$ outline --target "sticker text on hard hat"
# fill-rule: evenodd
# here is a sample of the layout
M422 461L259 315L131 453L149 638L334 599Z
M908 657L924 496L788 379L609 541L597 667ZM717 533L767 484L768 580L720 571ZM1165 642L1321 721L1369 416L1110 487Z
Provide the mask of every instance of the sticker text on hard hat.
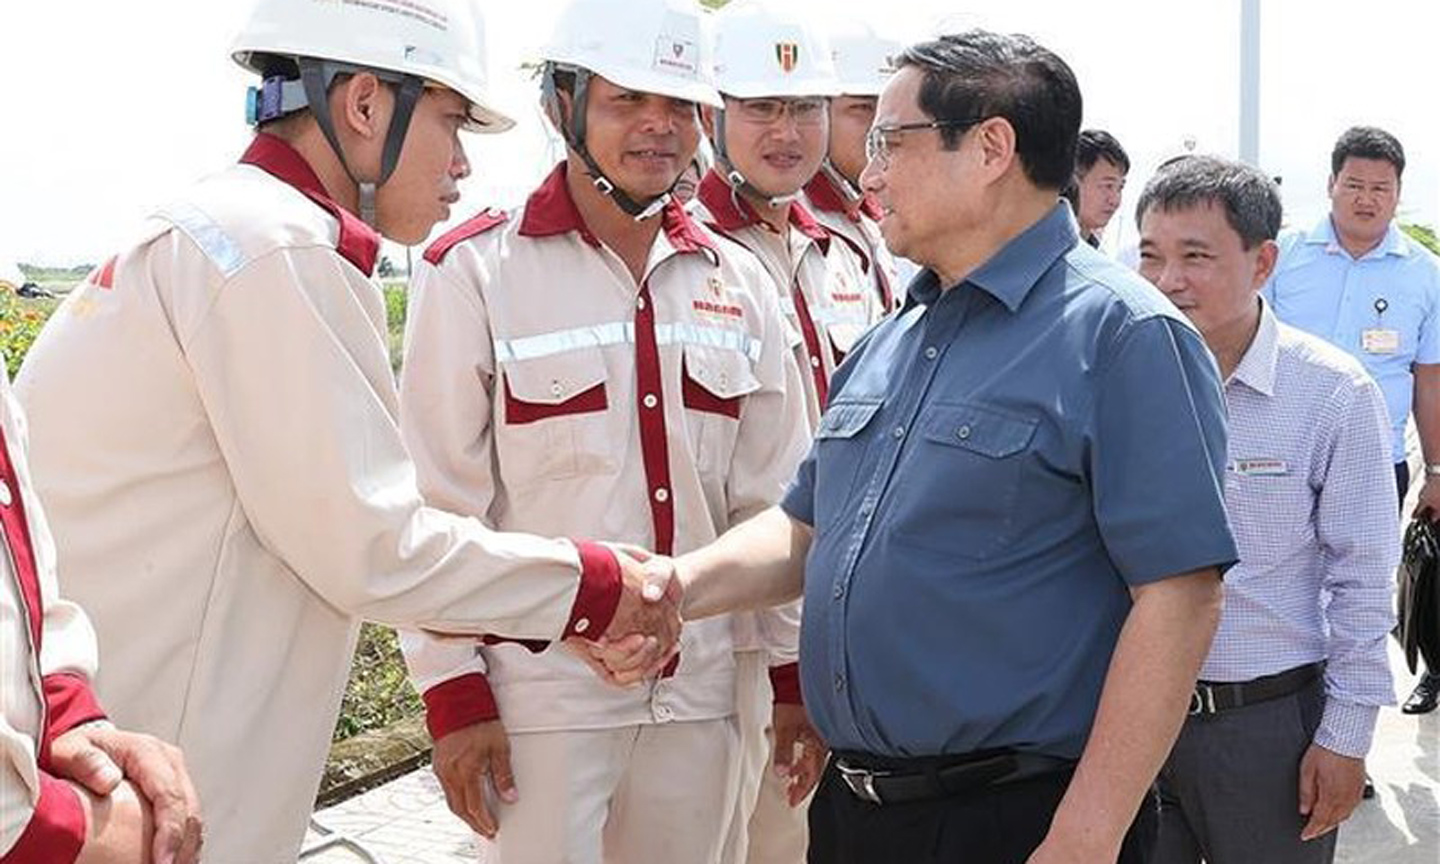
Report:
M793 72L798 65L800 49L798 43L788 42L783 42L775 44L775 51L776 59L782 71L786 73Z
M662 34L656 41L654 64L655 68L694 76L698 71L698 49L696 43Z
M344 5L380 11L413 19L441 31L449 31L449 21L446 14L434 8L413 0L341 0Z

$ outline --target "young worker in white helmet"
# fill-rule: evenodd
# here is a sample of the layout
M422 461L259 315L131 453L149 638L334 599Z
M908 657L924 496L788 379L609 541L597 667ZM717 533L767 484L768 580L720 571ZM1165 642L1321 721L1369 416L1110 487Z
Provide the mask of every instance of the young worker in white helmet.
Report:
M566 144L566 157L514 213L483 212L429 247L417 276L408 313L401 391L402 428L428 499L502 529L615 538L663 553L697 548L778 498L808 445L801 384L774 289L754 256L702 227L669 194L701 142L698 105L716 106L700 7L692 0L571 0L560 13L541 71L543 107ZM600 862L715 862L732 808L737 746L734 651L729 619L684 628L677 664L628 691L604 685L565 647L535 653L517 644L491 643L479 648L407 633L402 642L436 742L434 764L452 810L480 833L497 837L501 860L515 864L596 864ZM795 659L793 636L776 646Z
M822 225L846 238L863 251L871 280L887 311L896 308L904 287L898 280L896 262L884 244L878 224L881 213L877 199L860 188L859 178L866 165L865 140L874 119L878 97L893 70L889 58L900 53L904 45L876 33L868 24L852 19L834 23L828 33L842 92L830 101L828 152L819 170L805 187L806 201Z
M803 190L825 158L828 139L828 100L840 90L829 45L824 33L780 0L736 0L715 15L716 82L725 102L722 108L705 112L706 128L717 162L701 181L697 212L707 225L741 243L761 258L781 294L782 306L803 338L796 351L808 387L810 424L816 424L826 402L829 376L860 335L885 312L865 271L865 260L852 242L823 228L803 202Z
M66 590L91 613L106 663L96 684L117 722L182 745L209 817L206 861L228 864L294 862L314 799L361 618L446 631L544 640L648 630L657 664L678 635L678 618L640 606L639 571L603 546L495 533L481 522L424 507L399 431L397 398L385 344L385 306L371 275L381 234L406 243L420 242L457 199L455 182L469 171L457 134L461 129L499 130L510 122L486 105L473 10L462 0L375 0L362 4L261 0L235 47L236 60L265 77L251 107L259 132L239 164L208 178L147 222L135 242L96 271L59 309L28 357L18 390L31 419L35 473L56 534Z
M813 431L824 408L832 372L863 332L887 311L872 286L861 251L848 240L825 229L802 202L802 189L819 168L827 150L828 98L839 92L830 47L822 32L781 3L738 0L715 14L716 84L723 97L722 108L705 110L705 123L717 163L702 180L693 208L706 224L749 249L763 262L793 333L792 347L806 389L807 429ZM794 665L775 667L743 615L737 617L737 670L743 750L737 808L723 861L792 862L803 860L806 841L804 801L825 755L804 714ZM792 618L788 634L798 634L798 604L784 609Z

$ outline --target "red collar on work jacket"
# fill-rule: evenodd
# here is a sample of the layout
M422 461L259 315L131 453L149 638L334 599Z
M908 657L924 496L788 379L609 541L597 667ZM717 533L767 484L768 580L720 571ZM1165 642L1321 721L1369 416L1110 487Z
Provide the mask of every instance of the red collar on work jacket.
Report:
M280 138L264 133L259 133L239 161L257 167L301 192L339 221L338 253L368 277L373 275L380 244L380 235L355 215L333 200L312 168L300 153Z
M849 205L831 179L822 172L817 172L805 188L808 197L818 211L841 213L853 222L858 222L860 213L878 223L883 215L878 202L873 194L867 192L862 195L859 203L858 212L851 210Z
M697 197L715 219L715 227L724 232L730 232L756 225L769 229L769 225L762 220L750 203L731 187L713 167L702 179L697 190ZM823 252L827 254L831 235L799 201L792 201L789 205L789 223L802 234L816 241Z
M567 163L562 160L528 199L519 231L522 236L541 237L577 232L589 244L598 248L601 244L585 223L571 195L567 181ZM697 252L703 249L716 253L715 246L680 204L672 199L661 210L662 229L676 250L684 253Z

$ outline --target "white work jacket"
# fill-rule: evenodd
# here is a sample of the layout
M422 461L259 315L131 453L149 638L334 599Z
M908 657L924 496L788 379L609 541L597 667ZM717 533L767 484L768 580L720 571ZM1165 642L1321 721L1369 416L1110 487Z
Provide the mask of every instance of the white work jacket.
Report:
M205 181L147 223L137 240L67 297L32 350L16 387L34 428L33 464L58 543L67 591L93 616L105 664L96 686L118 725L151 733L183 747L207 815L206 862L224 864L293 861L312 809L361 619L440 630L547 640L588 627L603 632L618 599L618 570L610 553L565 541L495 533L477 521L424 507L398 427L397 395L387 353L384 302L371 276L379 236L331 201L304 159L280 139L260 134L241 163Z
M562 162L516 213L483 212L430 247L412 285L400 389L402 428L418 468L422 490L432 504L475 516L498 529L612 538L668 554L693 550L778 500L808 445L800 383L776 299L757 261L743 250L703 229L676 203L664 208L643 278L637 283L623 261L590 233L573 202ZM509 642L476 649L410 633L402 641L416 686L425 694L433 736L500 715L509 731L577 730L724 717L734 712L734 665L729 616L685 624L678 663L673 672L632 690L607 686L562 645L539 653ZM796 635L788 630L770 640L774 664L794 663Z
M843 237L861 257L865 270L870 276L885 313L893 311L903 302L905 285L900 284L896 261L885 244L879 227L880 205L872 194L862 194L857 201L849 190L842 190L822 169L805 187L805 200L818 222L833 234Z
M781 235L761 219L749 202L736 192L714 168L703 177L691 208L696 217L710 228L745 247L764 264L789 323L803 337L794 348L807 393L807 414L811 430L815 428L827 402L829 382L836 368L863 333L886 313L857 250L825 229L799 200L789 203L789 230Z
M96 663L95 635L80 608L57 597L54 546L27 471L24 423L11 394L7 372L0 361L0 864L67 864L74 861L86 837L85 817L76 791L48 771L49 746L55 738L78 725L105 717L88 685Z

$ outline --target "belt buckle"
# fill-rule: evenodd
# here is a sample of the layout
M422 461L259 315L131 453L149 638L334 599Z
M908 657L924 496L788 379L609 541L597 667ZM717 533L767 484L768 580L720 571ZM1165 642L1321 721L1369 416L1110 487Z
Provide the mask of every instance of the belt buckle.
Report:
M1194 716L1217 713L1214 691L1210 685L1201 682L1197 682L1193 691L1188 714Z
M846 785L855 796L861 799L877 805L884 804L875 787L876 774L868 770L849 766L837 759L835 765Z

